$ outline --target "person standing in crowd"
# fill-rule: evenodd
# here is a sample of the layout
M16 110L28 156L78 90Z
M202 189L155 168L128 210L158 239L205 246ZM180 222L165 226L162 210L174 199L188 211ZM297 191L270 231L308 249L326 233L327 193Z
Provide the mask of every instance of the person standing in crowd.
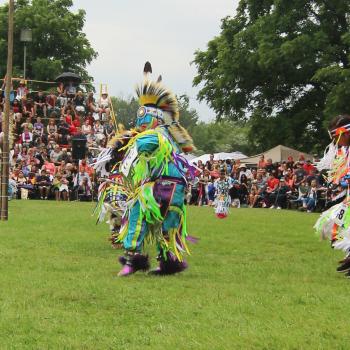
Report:
M263 153L260 157L258 164L258 168L265 168L266 164L265 157Z
M226 218L229 212L229 210L231 203L231 198L229 194L230 188L231 188L231 184L228 177L226 176L226 172L222 170L220 173L220 177L214 182L215 192L215 199L214 203L215 213L218 218Z
M209 159L206 163L205 167L206 165L206 167L209 171L213 171L214 169L215 162L214 159L214 154L210 154Z

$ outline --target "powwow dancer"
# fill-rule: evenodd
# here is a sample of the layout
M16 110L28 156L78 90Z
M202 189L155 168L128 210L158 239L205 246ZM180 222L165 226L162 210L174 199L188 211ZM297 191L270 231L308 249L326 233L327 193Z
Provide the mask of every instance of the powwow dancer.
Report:
M94 213L98 213L97 223L104 221L106 217L110 227L111 235L110 240L113 248L120 248L121 244L117 242L117 238L121 226L122 216L124 215L126 208L126 201L129 196L129 189L124 185L122 176L119 171L119 164L126 152L121 152L120 148L126 145L130 138L136 134L135 132L127 131L124 130L122 125L119 125L117 135L111 139L107 146L93 162L93 166L98 174L99 173L101 177L101 183L98 190L98 201Z
M229 194L229 193L231 186L230 182L226 175L225 171L221 171L220 173L220 177L214 182L215 192L215 199L214 203L215 213L217 217L222 219L227 217L229 212L229 210L231 203L231 198Z
M186 243L187 234L186 213L184 201L186 182L186 172L193 169L179 152L190 152L193 148L192 140L185 129L179 123L179 113L177 99L172 93L163 87L160 81L155 82L147 80L147 75L152 72L151 64L147 62L144 71L146 77L144 82L137 90L140 107L137 114L136 128L141 132L130 139L127 145L122 149L126 154L120 165L124 185L130 192L126 205L126 210L122 220L122 225L117 240L122 243L126 254L118 260L123 266L118 276L127 276L139 270L149 270L149 263L148 256L142 254L145 238L157 244L159 266L150 273L157 275L175 274L188 268L183 256L188 250Z
M346 272L346 277L350 278L350 213L349 209L350 201L349 191L350 187L350 155L349 151L350 141L350 115L340 115L332 120L330 124L329 131L332 141L326 150L323 159L316 165L320 171L327 170L327 181L328 183L341 189L340 193L333 200L333 206L322 214L315 225L316 231L321 234L322 239L330 238L332 248L343 250L346 254L345 258L339 262L337 272Z

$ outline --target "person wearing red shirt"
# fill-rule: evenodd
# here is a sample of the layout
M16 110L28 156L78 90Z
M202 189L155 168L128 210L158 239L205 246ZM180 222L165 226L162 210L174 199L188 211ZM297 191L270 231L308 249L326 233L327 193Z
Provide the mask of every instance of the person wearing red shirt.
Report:
M81 123L80 122L78 114L77 116L76 114L72 123L76 128L81 127Z
M54 176L56 171L56 169L55 164L51 162L47 159L44 161L44 165L42 166L42 170L44 170L49 173L49 174Z
M312 173L315 169L315 168L312 164L310 160L307 160L306 163L303 164L303 169L306 171L307 175L313 174Z
M271 173L267 182L267 192L270 193L274 191L275 191L279 184L279 182L278 178L275 177L274 173Z
M274 172L271 172L267 181L267 184L265 202L266 206L270 206L272 197L275 196L275 193L279 185L279 181L276 177Z

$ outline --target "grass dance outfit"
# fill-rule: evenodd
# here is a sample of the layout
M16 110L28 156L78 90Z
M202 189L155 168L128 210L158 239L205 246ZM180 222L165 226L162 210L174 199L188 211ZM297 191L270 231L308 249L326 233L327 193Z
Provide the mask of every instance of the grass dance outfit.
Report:
M337 269L338 272L346 272L346 276L350 278L350 212L349 208L350 204L350 198L349 194L350 186L350 116L338 116L333 122L334 127L330 129L330 134L333 139L332 143L327 147L323 159L319 162L317 166L320 171L327 170L326 177L329 184L334 187L338 188L340 193L334 199L333 205L329 209L322 213L315 225L316 231L320 234L323 239L330 239L332 248L342 250L347 254L341 262Z
M148 257L143 252L145 241L153 242L157 246L159 266L150 273L157 275L173 274L184 270L188 267L183 255L189 252L186 241L192 239L187 234L187 221L186 208L184 203L186 183L186 175L194 170L180 153L188 152L193 149L192 139L187 132L179 123L179 111L176 97L162 85L160 78L157 82L149 81L148 76L152 71L151 65L147 62L144 69L145 79L144 83L136 90L140 106L137 114L136 129L138 133L131 136L126 145L118 150L125 154L119 165L119 171L123 178L122 183L128 194L119 232L116 237L116 242L121 244L125 250L125 255L119 258L122 268L118 275L127 276L139 270L148 270L150 266Z

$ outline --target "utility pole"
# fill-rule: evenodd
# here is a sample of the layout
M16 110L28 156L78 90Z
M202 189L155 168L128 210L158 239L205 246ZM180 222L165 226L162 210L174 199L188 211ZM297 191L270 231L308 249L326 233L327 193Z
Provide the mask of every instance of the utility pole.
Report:
M4 118L2 122L2 129L4 134L3 141L1 159L1 196L0 194L1 203L0 220L4 221L8 221L8 195L9 173L9 139L10 103L10 97L12 78L13 52L13 35L14 19L13 21L14 13L14 0L9 0L8 23L8 44L7 67L6 83L5 92L5 114Z

